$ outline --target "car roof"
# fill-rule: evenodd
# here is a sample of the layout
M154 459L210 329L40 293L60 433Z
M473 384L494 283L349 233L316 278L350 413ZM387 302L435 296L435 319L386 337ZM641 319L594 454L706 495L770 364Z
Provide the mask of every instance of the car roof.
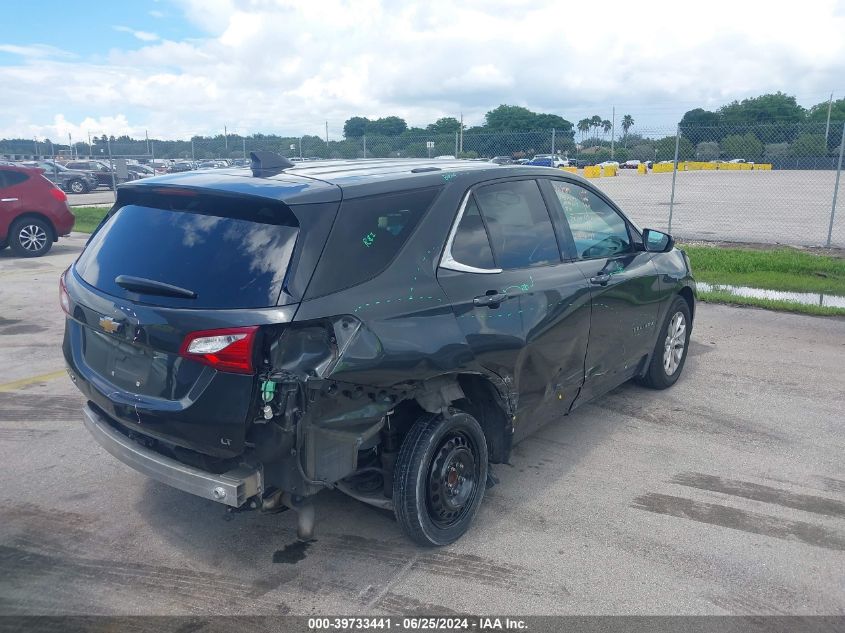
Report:
M572 180L583 181L579 176L546 167L500 165L486 161L474 161L455 159L360 159L356 160L327 160L299 162L275 175L255 177L248 168L228 168L205 171L194 171L149 178L125 184L119 188L162 186L199 188L270 197L290 203L304 203L325 202L432 186L439 186L457 179L474 181L507 176L562 176Z

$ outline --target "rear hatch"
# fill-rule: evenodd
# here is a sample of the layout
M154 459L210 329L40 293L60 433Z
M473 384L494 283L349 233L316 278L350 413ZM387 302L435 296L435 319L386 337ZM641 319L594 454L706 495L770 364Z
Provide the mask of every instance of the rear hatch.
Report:
M266 329L292 320L336 213L337 202L290 204L265 196L253 195L248 184L238 184L239 192L159 185L131 187L120 192L117 203L63 279L69 300L64 353L77 385L98 408L129 431L156 438L174 446L224 458L242 453L245 433L257 405L255 369ZM287 189L278 186L273 192L282 196Z

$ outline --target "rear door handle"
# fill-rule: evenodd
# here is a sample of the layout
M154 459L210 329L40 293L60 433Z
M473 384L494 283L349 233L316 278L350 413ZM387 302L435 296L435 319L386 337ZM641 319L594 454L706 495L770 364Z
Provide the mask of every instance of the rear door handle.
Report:
M2 198L4 199L0 199L0 202L7 202L18 201L18 198Z
M606 273L602 273L590 278L590 283L595 285L606 286L611 279L611 275Z
M476 297L473 300L473 304L478 307L483 307L498 308L502 301L506 300L508 295L494 291L488 291L488 294Z

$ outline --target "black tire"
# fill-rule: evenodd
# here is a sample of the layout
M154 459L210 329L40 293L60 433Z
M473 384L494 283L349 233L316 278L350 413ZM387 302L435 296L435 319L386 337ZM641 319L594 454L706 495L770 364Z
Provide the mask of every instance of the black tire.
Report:
M486 486L488 467L488 450L483 430L473 416L461 411L451 410L449 415L425 414L417 420L404 439L395 465L393 495L396 518L404 533L416 543L423 546L442 546L454 542L468 530L480 506Z
M13 252L20 257L37 257L45 255L51 249L53 242L53 229L46 221L36 218L28 217L16 220L10 228L8 240Z
M80 194L87 193L89 190L87 183L80 179L74 179L69 181L67 185L69 192L76 194Z
M659 333L647 372L638 381L645 386L655 389L665 389L676 383L683 369L687 355L692 323L689 305L682 297L676 296L670 306ZM676 320L679 314L683 321L684 332L682 336L678 335ZM673 355L672 360L667 360L670 347ZM678 346L682 338L683 344L682 350ZM680 350L680 358L677 357Z

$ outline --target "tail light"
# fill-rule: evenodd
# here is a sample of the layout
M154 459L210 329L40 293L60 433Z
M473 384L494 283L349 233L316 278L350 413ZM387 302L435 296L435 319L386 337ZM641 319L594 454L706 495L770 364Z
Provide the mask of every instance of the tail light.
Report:
M60 189L56 187L51 187L50 191L50 195L59 202L63 202L67 201L67 195Z
M183 341L179 353L182 357L208 365L220 371L243 374L253 374L255 370L253 360L253 351L256 334L258 330L257 326L199 331L188 334Z
M60 304L62 309L67 315L71 315L70 308L70 301L65 282L65 277L69 269L66 269L61 275L59 281Z

